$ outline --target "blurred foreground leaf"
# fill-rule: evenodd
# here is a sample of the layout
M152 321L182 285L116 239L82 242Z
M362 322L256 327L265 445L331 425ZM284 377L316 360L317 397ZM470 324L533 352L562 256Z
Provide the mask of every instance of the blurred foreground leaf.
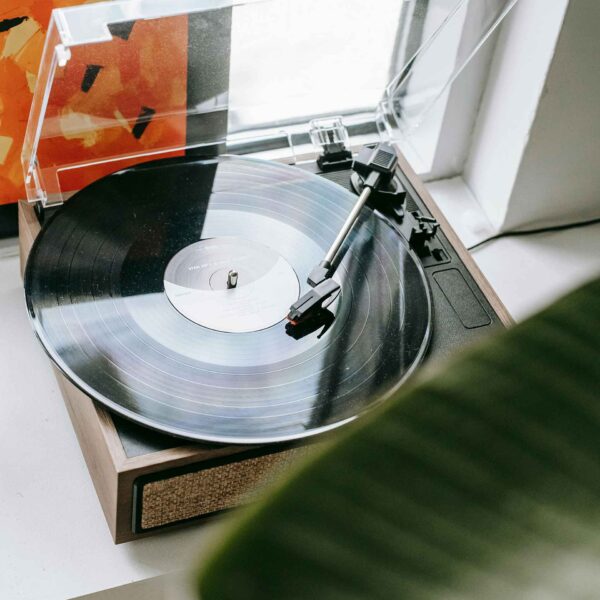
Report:
M426 374L402 389L396 398L303 467L261 503L242 513L200 571L198 584L202 600L433 599L535 600L600 598L600 283L599 279L567 297L535 317L476 346L436 372Z

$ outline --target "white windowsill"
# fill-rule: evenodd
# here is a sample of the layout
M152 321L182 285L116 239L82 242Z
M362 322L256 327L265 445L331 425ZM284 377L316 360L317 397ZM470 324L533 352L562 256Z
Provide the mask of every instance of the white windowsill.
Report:
M478 265L515 320L520 321L543 308L556 299L595 277L600 276L600 223L583 227L553 232L501 238L476 249L472 253Z
M554 232L505 237L492 241L473 250L472 254L476 262L515 320L520 321L586 281L600 274L600 224ZM426 183L435 201L465 246L470 247L498 233L488 220L485 212L461 177Z
M448 179L444 179L430 182L426 184L428 190L463 243L468 248L497 233L481 206L461 176Z

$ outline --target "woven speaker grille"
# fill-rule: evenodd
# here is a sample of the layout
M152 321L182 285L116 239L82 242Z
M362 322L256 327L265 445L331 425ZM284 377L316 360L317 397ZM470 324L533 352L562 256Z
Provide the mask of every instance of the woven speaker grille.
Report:
M250 502L266 486L270 483L293 461L308 451L306 446L259 457L255 457L147 483L143 487L142 500L141 529L149 529L208 514Z

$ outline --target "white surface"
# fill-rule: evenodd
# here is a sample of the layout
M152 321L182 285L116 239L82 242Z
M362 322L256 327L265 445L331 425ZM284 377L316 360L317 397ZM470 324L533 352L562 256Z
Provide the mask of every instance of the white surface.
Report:
M452 227L467 248L493 236L496 232L488 218L486 213L461 177L452 178L435 181L425 184L428 190Z
M480 268L514 318L519 321L544 307L559 297L589 280L600 275L600 223L589 226L556 232L504 238L496 240L473 251L473 255Z
M2 332L0 336L0 599L5 600L63 600L184 569L197 555L214 526L186 530L116 546L112 542L103 514L47 358L33 335L25 310L17 257L0 258L0 313L2 317Z
M164 589L165 575L186 568L198 555L218 526L213 525L187 529L117 546L113 545L97 498L47 359L33 335L26 316L17 260L16 256L0 258L0 313L3 317L0 343L0 598L8 600L62 600L113 588L111 592L93 595L94 600L144 597L150 600L181 597L170 592L162 595L155 589ZM478 263L513 315L519 319L600 271L600 225L565 232L497 240L474 253ZM120 590L114 588L143 580L148 582Z
M600 275L600 223L593 225L554 232L504 237L485 244L473 250L472 254L478 265L513 317L518 321L524 319L587 280ZM462 177L457 177L425 184L443 213L466 247L473 246L497 233Z

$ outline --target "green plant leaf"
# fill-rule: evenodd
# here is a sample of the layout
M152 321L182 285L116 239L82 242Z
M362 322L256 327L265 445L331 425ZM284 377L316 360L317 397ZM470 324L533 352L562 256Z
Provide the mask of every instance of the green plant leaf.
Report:
M428 599L531 600L600 598L600 280L596 280L526 322L477 345L434 372L426 372L400 391L397 397L304 465L265 500L242 513L201 568L198 587L202 600Z

